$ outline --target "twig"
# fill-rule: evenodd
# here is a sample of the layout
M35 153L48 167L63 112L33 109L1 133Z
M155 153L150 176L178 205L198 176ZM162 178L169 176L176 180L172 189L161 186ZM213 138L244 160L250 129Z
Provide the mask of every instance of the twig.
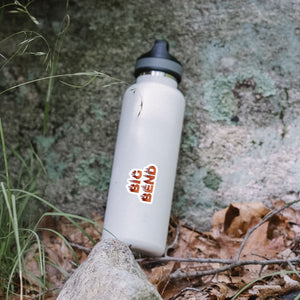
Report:
M270 259L266 257L261 255L256 254L252 252L250 254L254 256L256 256L265 260L269 260ZM259 278L260 277L265 266L266 265L262 265L258 274Z
M296 203L300 202L299 198L298 200L287 203L287 204L280 208L272 211L264 217L262 221L250 229L248 231L241 245L237 255L236 257L236 261L239 261L241 254L242 250L243 250L246 243L251 234L259 227L269 220L275 215L279 213L290 206Z
M173 279L180 279L188 277L188 278L204 276L213 275L232 269L240 266L251 265L262 265L260 266L279 264L299 264L300 262L300 258L296 258L294 259L287 260L281 259L271 259L263 261L252 260L242 261L237 261L231 264L215 269L208 270L204 271L199 271L187 274L181 271L180 272L176 271L174 273L170 274L170 278Z
M91 251L91 249L75 243L70 242L70 244L71 246L79 249L80 250L82 250L88 253L92 252Z
M296 276L299 278L300 278L300 275L299 274L292 263L291 264L290 260L286 261L288 262L288 264L292 271L295 271Z
M170 278L175 279L181 278L203 276L212 275L232 269L240 266L251 265L259 265L263 266L270 265L282 264L286 265L287 264L291 264L291 265L300 263L300 258L288 259L269 259L258 261L260 260L252 260L238 261L230 259L224 259L208 258L210 259L202 258L184 258L165 256L167 257L162 257L147 259L148 260L143 259L141 262L145 263L162 262L174 261L179 262L190 262L203 264L216 263L227 265L219 268L203 271L199 271L192 273L187 274L183 272L175 272L170 275Z
M174 240L171 244L166 247L165 252L165 256L167 256L169 250L175 248L173 247L177 244L178 240L180 234L181 224L179 224L176 229L176 235Z
M264 256L258 254L252 253L254 252L249 253L254 256L256 256L263 259L268 260L268 258Z
M175 261L176 262L188 262L203 263L203 264L207 263L211 263L230 264L235 263L235 260L229 259L209 258L192 258L194 257L188 258L182 258L178 257L164 256L165 257L149 258L144 258L137 261L144 263L163 262Z

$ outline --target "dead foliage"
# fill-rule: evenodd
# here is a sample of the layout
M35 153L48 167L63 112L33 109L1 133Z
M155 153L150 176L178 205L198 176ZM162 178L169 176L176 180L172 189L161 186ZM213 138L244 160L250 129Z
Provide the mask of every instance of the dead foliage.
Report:
M213 217L213 225L210 232L199 232L179 222L171 222L170 235L175 235L176 228L180 227L178 241L166 258L143 260L141 263L148 276L149 280L157 287L164 299L216 299L220 300L231 299L242 288L248 283L272 273L287 270L298 270L298 255L300 250L299 245L300 211L289 206L280 212L271 216L270 211L260 202L247 204L232 204L227 208L215 213ZM258 281L237 298L241 299L273 299L294 290L300 290L300 280L297 273L292 274L282 274L264 278ZM273 202L275 210L283 209L286 205L284 201ZM246 233L256 225L256 230L245 240ZM146 267L149 262L151 267ZM179 259L174 261L174 257Z
M208 232L200 232L171 217L168 240L169 246L164 257L160 258L144 258L138 260L142 268L147 275L150 282L155 285L164 299L202 299L223 300L230 299L247 284L257 280L236 299L279 299L278 297L291 291L300 290L300 280L298 276L300 244L300 211L289 206L283 201L273 201L274 209L273 213L260 202L247 204L234 204L214 214L212 230ZM45 266L46 272L44 278L49 288L49 292L44 294L45 299L55 299L61 287L78 265L84 261L94 245L76 226L63 217L57 219L51 216L46 216L40 225L39 234L45 250ZM41 259L36 243L26 255L24 278L26 282L24 299L36 299L40 292L37 278L42 276L38 261ZM81 223L82 228L97 242L102 238L99 229L89 223ZM102 225L102 220L95 215L95 221ZM268 276L276 271L278 275ZM71 245L71 250L65 241ZM75 252L77 259L73 258ZM59 232L60 236L53 232Z

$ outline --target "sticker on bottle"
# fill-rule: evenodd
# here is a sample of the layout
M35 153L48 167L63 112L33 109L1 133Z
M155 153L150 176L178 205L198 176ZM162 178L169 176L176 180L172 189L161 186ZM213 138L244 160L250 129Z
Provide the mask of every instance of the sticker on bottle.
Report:
M155 164L150 164L142 169L131 169L129 173L129 178L127 181L128 184L126 186L127 190L129 193L137 195L138 199L143 203L152 204L154 195L156 182L158 172L158 168Z

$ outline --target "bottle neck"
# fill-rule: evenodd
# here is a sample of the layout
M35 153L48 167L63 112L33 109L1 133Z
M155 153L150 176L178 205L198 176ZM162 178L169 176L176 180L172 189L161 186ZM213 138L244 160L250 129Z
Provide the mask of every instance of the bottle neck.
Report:
M137 78L137 83L149 81L156 82L168 85L172 87L177 88L178 84L177 81L174 76L171 75L167 73L160 71L148 71L140 74Z

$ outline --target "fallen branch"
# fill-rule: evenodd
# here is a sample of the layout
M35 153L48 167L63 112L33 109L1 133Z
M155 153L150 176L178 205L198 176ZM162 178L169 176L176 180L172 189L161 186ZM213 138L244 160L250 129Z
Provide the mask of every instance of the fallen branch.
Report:
M256 260L252 260L238 261L231 259L220 259L208 258L210 259L202 258L181 258L177 257L165 256L166 257L161 257L144 260L138 260L144 263L163 262L175 261L176 262L185 262L205 264L214 263L224 264L225 266L219 268L203 271L199 271L187 274L179 269L170 275L170 279L177 279L189 277L189 278L194 277L206 276L210 275L214 275L237 267L249 265L259 265L263 266L270 265L290 265L300 264L300 258L288 259L278 259Z
M283 264L288 264L289 262L294 264L299 263L300 263L300 258L286 259L275 259L257 260L253 260L237 261L233 259L220 259L208 258L210 259L202 258L181 258L177 257L165 256L166 257L162 257L147 259L148 260L142 259L136 261L142 261L143 263L164 262L174 261L177 262L189 262L207 264L211 263L228 264L233 264L236 266L234 267L245 265L262 265Z
M184 258L168 256L166 256L162 257L148 258L137 259L138 262L141 262L147 264L147 263L160 262L167 262L171 261L180 262L185 262L204 263L202 264L209 263L214 263L227 264L231 264L235 262L235 260L231 259L225 259L211 258L205 259L207 258L192 258L194 257L188 258Z
M261 261L255 260L240 261L236 261L232 263L222 267L214 269L203 271L199 271L188 273L183 272L179 269L170 275L170 279L180 279L188 277L188 278L206 276L210 275L214 275L237 267L249 265L259 265L263 266L270 265L287 265L291 264L292 265L299 264L300 262L300 258L296 258L294 259L273 259ZM224 264L226 264L225 261Z

